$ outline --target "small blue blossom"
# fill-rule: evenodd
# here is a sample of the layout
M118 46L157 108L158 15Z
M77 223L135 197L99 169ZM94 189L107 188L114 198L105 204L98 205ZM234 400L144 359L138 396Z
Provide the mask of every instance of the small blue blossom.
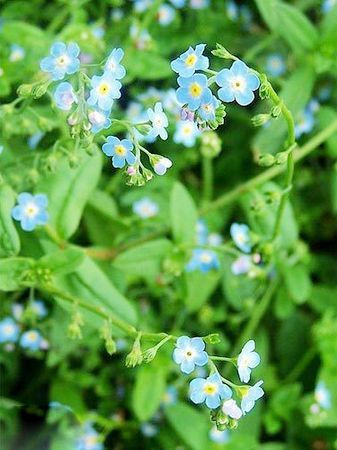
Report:
M209 436L210 440L218 444L222 444L226 443L230 441L230 434L228 430L227 429L223 431L218 430L216 426L213 426L209 433Z
M199 117L206 121L211 121L215 120L215 111L219 104L219 102L209 89L204 92L204 93L201 99L201 103L199 108L198 110Z
M12 210L12 217L16 220L21 222L21 226L24 231L31 231L35 229L39 225L45 225L48 221L49 217L46 209L48 202L47 196L43 194L39 194L33 195L29 193L25 192L18 195L18 204Z
M241 409L243 413L243 414L247 413L251 411L255 405L255 402L259 399L264 395L264 392L261 386L263 383L262 379L261 381L257 382L254 386L247 388L243 394L242 393Z
M286 67L284 59L280 54L273 54L268 56L266 63L266 70L268 74L275 77L280 76L284 74L286 70Z
M158 214L159 210L157 203L146 197L143 198L135 202L132 207L134 213L141 218L144 219L150 218L155 216Z
M202 99L204 96L205 92L209 91L207 77L203 74L197 73L188 78L178 77L178 83L180 87L177 90L176 95L179 102L183 104L187 104L189 109L192 111L196 111L200 107Z
M201 133L198 128L196 123L188 120L181 120L176 123L176 129L173 138L174 142L178 144L182 144L187 147L193 147L195 144L197 139Z
M34 150L38 145L45 135L45 133L43 132L36 132L28 138L27 142L28 146L31 150Z
M86 423L84 427L84 432L78 439L76 443L76 450L103 450L103 443L101 442L99 434L97 432L90 423Z
M254 340L249 340L244 346L241 351L238 357L237 364L239 377L241 382L248 383L250 379L251 374L251 370L259 365L260 361L260 357L258 353L254 351L255 349L255 344Z
M32 351L36 351L40 349L42 342L43 344L43 339L39 331L35 330L30 330L23 333L20 339L20 346L23 348L28 349Z
M136 156L132 153L133 145L131 141L127 139L120 140L119 138L112 136L107 136L107 143L104 144L102 148L103 151L107 156L112 157L112 165L116 168L123 168L127 162L130 166L136 162Z
M99 108L105 111L110 111L113 104L114 100L120 98L121 96L120 90L122 85L119 81L115 79L114 75L109 71L111 70L106 70L102 76L93 76L91 80L91 87L90 94L87 103L91 106L98 105Z
M211 246L216 247L220 246L222 244L223 240L222 236L218 233L212 232L214 233L210 233L207 239L207 244Z
M105 31L103 27L99 25L96 25L92 30L93 35L98 39L102 39L104 37Z
M230 0L228 2L227 0L226 11L227 9L227 14L230 20L235 21L237 21L239 17L239 9L237 5L234 1Z
M165 174L170 167L172 167L172 162L169 158L163 157L161 157L153 163L153 168L156 174L161 176Z
M321 7L323 13L325 13L325 14L332 10L333 7L337 5L337 0L324 0L324 1Z
M331 407L331 394L325 383L323 381L319 381L315 389L314 395L315 399L320 406L325 409L330 409Z
M246 255L241 255L233 262L231 266L231 270L234 275L239 275L248 273L252 266L252 264L250 256Z
M30 307L35 314L36 314L38 318L43 318L47 316L48 312L44 302L40 300L34 300L30 303Z
M243 224L233 223L230 228L230 233L233 240L236 246L242 251L246 253L250 252L252 247L251 243L249 227L245 224Z
M17 62L22 60L25 56L25 49L20 46L16 44L12 44L10 48L10 52L9 59L10 62Z
M41 71L47 72L51 74L53 80L62 80L66 74L71 74L75 73L79 70L80 66L80 61L78 57L80 52L79 46L75 43L71 43L67 45L62 42L56 42L51 48L50 52L50 56L43 58L40 64Z
M190 374L195 368L195 366L204 366L208 361L208 356L205 350L205 344L202 338L198 337L190 338L186 336L180 336L177 340L173 355L173 359L176 363L180 365L181 370L183 373Z
M10 317L7 317L0 321L0 343L13 343L17 341L19 333L19 328L15 321Z
M198 270L203 273L206 273L213 269L219 269L220 266L217 254L214 251L205 249L197 249L199 248L193 250L192 257L186 266L186 271L193 271Z
M121 79L125 76L126 72L125 68L120 63L124 56L124 51L120 48L114 48L111 52L109 56L105 65L104 69L112 74L115 79Z
M62 110L66 111L70 110L73 104L78 102L77 96L75 94L72 85L68 82L61 82L57 87L54 94L54 99L57 107Z
M210 0L190 0L190 6L192 9L199 10L204 9L208 7L210 3Z
M170 0L170 1L173 5L173 6L177 8L181 8L185 6L185 1L187 0Z
M165 405L171 405L176 403L178 398L178 392L176 387L172 385L168 386L163 396L163 398L162 403Z
M296 138L300 138L303 134L307 134L311 132L314 127L315 123L315 119L312 111L308 108L306 108L301 114L298 121L296 122L295 127L295 134Z
M134 7L135 11L141 13L147 10L152 6L153 2L153 0L132 0L134 3Z
M190 398L194 403L199 404L205 402L207 407L214 409L220 406L222 400L226 400L232 397L232 390L228 386L223 384L220 378L219 374L215 373L206 378L207 379L199 378L193 379L190 383Z
M20 321L22 317L24 310L24 308L22 304L18 303L13 303L11 307L12 314L14 318L18 321Z
M222 88L218 90L218 95L221 100L225 102L232 102L235 100L240 106L248 106L254 99L254 91L258 89L260 85L260 81L256 74L254 74L246 64L238 60L233 63L230 69L224 69L219 72L216 77L216 83Z
M224 402L221 409L226 415L233 419L238 420L242 417L242 412L240 408L238 406L235 400L231 399L229 399Z
M171 63L172 70L179 74L180 77L187 78L191 77L197 70L203 70L209 68L209 59L203 55L206 45L204 44L198 44L195 49L191 47L185 52Z
M197 244L201 245L205 245L207 243L208 233L208 228L206 223L204 219L198 219L196 225L196 240Z
M147 111L148 119L150 120L152 127L151 131L149 133L150 136L154 138L160 136L161 139L166 140L168 136L166 129L168 126L168 120L166 115L163 111L162 103L158 102L154 105L154 109L149 108Z
M160 25L164 26L168 26L171 22L172 23L175 17L176 13L175 11L170 5L166 4L162 4L159 8L157 12L157 19Z
M106 129L110 127L111 123L111 119L109 118L110 112L111 111L105 111L101 109L97 108L93 109L91 109L88 114L88 118L91 125L91 129L90 129L92 133L97 133L103 129Z
M143 422L141 426L141 431L143 435L150 438L154 436L158 433L158 427L153 424L149 422Z

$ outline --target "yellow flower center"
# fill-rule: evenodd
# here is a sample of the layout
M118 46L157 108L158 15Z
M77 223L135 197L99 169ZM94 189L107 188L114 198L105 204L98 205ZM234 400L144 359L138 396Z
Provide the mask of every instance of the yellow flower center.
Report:
M89 446L96 444L98 440L97 438L98 437L93 435L91 436L86 436L84 440L86 445Z
M190 125L187 125L183 127L183 133L184 135L188 135L191 134L192 129Z
M33 332L29 332L27 336L27 337L29 341L33 342L37 340L37 333Z
M120 145L116 145L115 150L116 154L120 156L124 156L126 154L126 150L124 146Z
M203 389L204 393L208 395L214 395L217 391L218 389L216 384L210 383L206 383Z
M194 65L195 65L195 64L197 60L197 56L195 54L191 54L186 58L185 63L186 65L190 67Z
M4 334L6 335L10 335L13 331L13 326L11 325L6 325L4 328Z
M105 95L109 92L110 88L110 86L106 83L102 82L104 83L101 83L98 90L101 95Z
M202 92L202 87L197 83L195 82L190 85L190 89L189 90L192 97L198 97L200 96Z
M200 256L200 261L206 263L207 263L211 262L212 258L208 253L202 253Z
M33 203L29 203L25 208L25 215L32 218L33 217L38 213L38 207Z

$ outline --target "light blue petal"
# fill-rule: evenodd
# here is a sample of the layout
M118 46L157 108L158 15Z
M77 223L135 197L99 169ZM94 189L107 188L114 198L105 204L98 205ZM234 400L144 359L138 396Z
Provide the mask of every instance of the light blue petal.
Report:
M190 341L192 347L199 351L203 351L205 348L205 344L202 338L198 337L193 337Z
M185 360L182 361L181 366L181 370L183 373L190 374L195 369L195 365L194 361L185 359Z
M189 337L185 336L182 336L177 339L176 346L179 348L184 349L188 346L190 345L191 340Z
M104 143L106 144L103 144L102 148L103 154L104 152L107 156L111 156L110 157L114 155L114 150L113 146L109 143Z
M123 168L125 165L125 158L123 158L117 155L114 155L112 159L112 165L116 168Z
M220 397L217 395L213 395L215 396L207 396L206 399L206 404L210 409L214 409L220 406Z
M247 89L243 92L238 92L240 91L235 92L235 99L239 105L244 106L246 106L253 102L254 98L254 95L252 91L248 89Z
M52 45L50 53L54 56L56 57L61 55L65 53L66 51L66 45L62 42L57 42Z
M246 77L247 87L252 90L254 90L258 89L260 85L260 81L257 75L253 73L248 73L248 75Z
M218 95L221 100L225 102L233 102L234 100L234 96L233 91L228 89L229 88L220 88L218 91Z

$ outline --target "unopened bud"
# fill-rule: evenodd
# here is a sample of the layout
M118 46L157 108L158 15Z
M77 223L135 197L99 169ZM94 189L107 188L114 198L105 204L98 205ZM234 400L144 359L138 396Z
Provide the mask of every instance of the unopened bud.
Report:
M269 154L261 154L263 155L259 155L258 164L263 167L269 167L275 164L275 158L273 155Z
M251 118L253 126L257 127L265 124L269 121L271 117L270 114L259 114Z
M31 84L23 84L19 86L17 90L17 93L19 97L26 98L30 97L32 93L33 85Z

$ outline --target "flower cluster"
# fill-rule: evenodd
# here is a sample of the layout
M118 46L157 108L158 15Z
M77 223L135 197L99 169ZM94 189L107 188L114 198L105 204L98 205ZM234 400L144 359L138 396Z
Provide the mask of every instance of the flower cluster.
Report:
M182 336L177 339L173 355L174 362L179 365L182 372L189 375L194 372L197 367L201 367L207 364L210 366L210 374L206 377L198 377L191 380L189 396L192 402L196 404L205 403L207 407L211 409L211 417L216 423L218 429L223 430L227 428L234 428L241 417L253 409L256 401L264 395L262 387L263 381L259 381L254 386L244 385L237 385L230 381L222 377L213 361L222 360L227 361L234 364L237 368L238 374L241 382L246 383L250 381L252 369L256 368L260 362L260 356L255 350L255 343L252 339L245 344L237 358L214 357L209 355L205 350L205 344L202 338L198 337L190 338L186 336ZM241 402L239 407L237 401L233 398L234 394Z
M179 86L176 92L177 99L183 106L184 116L189 120L196 123L199 129L215 128L222 123L225 115L225 111L223 103L227 103L235 101L242 106L248 106L254 99L254 92L260 87L260 81L258 76L243 62L233 57L235 60L229 69L225 68L218 72L213 71L209 69L209 59L204 54L206 44L199 44L194 48L190 48L171 63L171 68L179 75L177 81ZM220 88L215 96L211 89L212 83L216 83ZM209 73L211 77L206 77Z

